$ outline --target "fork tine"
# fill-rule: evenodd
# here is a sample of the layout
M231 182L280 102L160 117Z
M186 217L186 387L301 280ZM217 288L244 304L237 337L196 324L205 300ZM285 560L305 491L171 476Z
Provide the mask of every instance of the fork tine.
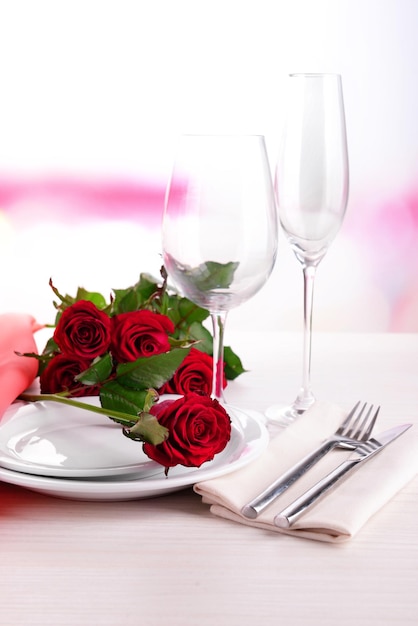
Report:
M374 427L377 418L380 410L380 406L378 406L376 411L369 423L367 428L363 435L361 437L362 440L368 440Z
M354 406L346 418L341 424L338 429L337 428L336 434L341 435L343 435L344 432L346 428L347 428L351 421L360 404L359 400ZM365 408L363 407L362 411Z
M349 426L343 436L347 436L353 439L354 439L358 438L356 436L359 431L358 430L356 431L367 405L367 403L365 402L353 423L349 425ZM366 417L367 419L367 414Z
M378 407L371 419L370 419L373 409L373 405L370 405L363 418L363 414L367 406L367 402L365 402L352 424L351 421L354 417L360 402L358 402L344 421L337 432L338 435L359 441L365 441L369 438L374 426L381 407Z
M364 417L364 418L360 425L359 424L359 419L357 419L355 424L353 426L352 431L350 436L354 439L365 439L361 435L368 422L371 413L373 409L373 405L370 405L370 406ZM367 403L365 403L363 407L363 412L366 407ZM356 426L358 430L354 430Z

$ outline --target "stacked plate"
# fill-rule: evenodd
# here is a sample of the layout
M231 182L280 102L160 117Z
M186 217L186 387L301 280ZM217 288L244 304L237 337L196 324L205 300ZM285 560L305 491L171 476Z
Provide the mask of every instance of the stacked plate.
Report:
M32 404L15 403L5 412L0 425L0 480L53 496L81 500L131 500L157 496L189 487L195 483L226 474L246 465L261 454L268 442L268 433L256 415L235 410L231 410L232 424L231 439L226 448L211 461L198 468L173 467L165 477L163 467L150 459L142 452L142 445L127 438L121 433L121 427L105 417L95 413L52 402L40 402ZM91 404L100 404L97 397L81 399Z

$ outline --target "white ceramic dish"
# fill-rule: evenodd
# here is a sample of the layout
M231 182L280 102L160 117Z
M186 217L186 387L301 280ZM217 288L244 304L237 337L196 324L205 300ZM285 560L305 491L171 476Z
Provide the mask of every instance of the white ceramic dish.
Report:
M9 409L0 425L0 466L11 470L45 476L65 478L99 478L136 473L140 477L159 470L159 466L143 454L141 445L123 436L120 426L102 415L53 402L39 402L32 404L23 404L17 410ZM84 403L100 406L98 397L79 399ZM11 413L13 419L7 419Z
M59 497L83 500L120 500L137 499L166 494L192 485L197 482L232 472L257 458L267 445L269 437L265 427L254 414L235 412L232 418L232 430L231 439L224 451L199 468L187 468L180 466L171 468L166 478L162 467L143 454L141 444L128 439L119 432L120 426L100 415L59 404L41 403L12 405L4 416L0 428L0 480L46 494ZM98 398L86 399L82 400L97 404Z

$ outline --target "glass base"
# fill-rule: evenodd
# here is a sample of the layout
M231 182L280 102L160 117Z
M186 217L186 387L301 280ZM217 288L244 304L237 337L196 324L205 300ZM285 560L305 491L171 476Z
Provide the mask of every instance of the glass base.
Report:
M291 406L273 405L265 410L265 415L269 423L276 424L280 426L288 426L300 417L315 401L314 395L311 395L303 401L299 397Z

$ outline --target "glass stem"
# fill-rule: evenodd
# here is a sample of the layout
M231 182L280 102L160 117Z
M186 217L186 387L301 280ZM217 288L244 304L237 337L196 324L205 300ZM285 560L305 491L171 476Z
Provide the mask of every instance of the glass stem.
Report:
M224 332L227 314L227 311L211 313L212 324L213 328L213 365L212 388L211 397L221 402L224 402L223 388L224 372Z
M296 410L302 412L312 405L315 399L311 389L310 373L311 369L311 353L312 331L313 298L314 292L314 283L316 272L316 264L308 263L303 264L304 296L304 325L303 332L304 336L303 349L303 369L302 386L297 397L295 405Z

